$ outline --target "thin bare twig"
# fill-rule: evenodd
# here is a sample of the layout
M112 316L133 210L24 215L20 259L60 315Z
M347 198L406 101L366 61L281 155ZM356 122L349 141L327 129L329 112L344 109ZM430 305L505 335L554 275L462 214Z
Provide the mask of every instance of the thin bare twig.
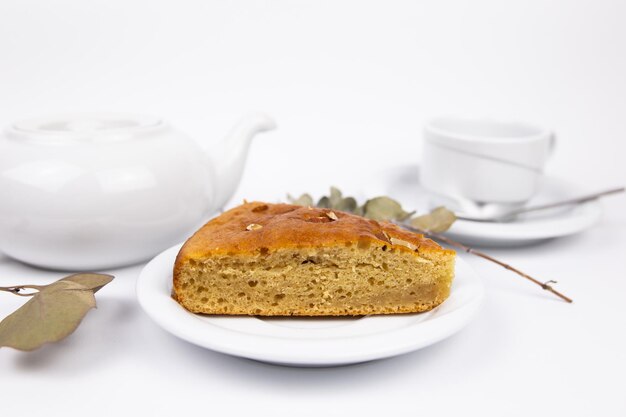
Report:
M423 234L446 243L451 246L455 247L464 251L495 263L538 285L543 289L552 293L569 303L573 303L573 300L553 288L552 284L557 282L552 280L542 282L515 268L510 265L496 259L491 256L460 243L440 234L419 229L403 223L397 223L397 225L412 231Z

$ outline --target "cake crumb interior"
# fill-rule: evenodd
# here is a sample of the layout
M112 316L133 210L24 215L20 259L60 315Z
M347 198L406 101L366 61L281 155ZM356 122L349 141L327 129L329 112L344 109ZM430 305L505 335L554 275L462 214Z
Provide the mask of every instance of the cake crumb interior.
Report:
M347 242L343 245L313 248L284 248L271 252L262 246L256 254L221 255L187 260L177 277L174 297L186 308L195 313L281 316L308 316L386 314L426 311L435 307L448 297L453 276L454 256L432 251L418 254L396 245L372 243L365 245Z

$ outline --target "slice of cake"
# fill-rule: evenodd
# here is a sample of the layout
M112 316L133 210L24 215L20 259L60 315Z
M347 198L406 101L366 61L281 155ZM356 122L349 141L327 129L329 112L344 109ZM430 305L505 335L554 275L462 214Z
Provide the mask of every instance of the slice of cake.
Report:
M178 254L174 268L173 297L190 312L212 314L282 316L325 316L382 314L420 312L435 308L448 297L454 273L455 252L444 248L422 235L409 232L389 223L382 223L343 212L285 204L253 202L233 208L207 223L186 242Z

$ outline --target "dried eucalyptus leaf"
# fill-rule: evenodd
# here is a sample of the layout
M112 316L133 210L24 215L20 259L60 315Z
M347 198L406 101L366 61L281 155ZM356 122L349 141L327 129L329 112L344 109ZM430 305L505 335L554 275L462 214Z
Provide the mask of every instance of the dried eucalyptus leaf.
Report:
M79 274L74 274L61 279L59 282L69 281L77 283L81 285L86 289L91 290L95 293L108 283L112 281L114 277L111 275L106 274L88 273L77 273Z
M330 200L329 197L325 196L324 196L320 198L316 206L316 207L323 208L331 208Z
M338 204L334 207L332 208L339 210L352 213L355 212L356 208L357 208L357 204L356 200L352 197L347 197L342 199L341 199Z
M288 199L291 203L295 205L306 206L312 207L313 205L313 199L310 194L305 193L296 199L289 195L288 194Z
M344 211L353 213L357 209L357 204L356 200L352 197L344 197L341 191L337 187L331 186L330 189L330 195L321 197L317 203L316 207L321 208L326 208Z
M457 218L454 213L444 207L438 207L428 214L427 214L416 217L410 220L410 225L421 230L437 233L444 232L450 228Z
M90 309L96 307L94 291L85 287L78 282L66 281L58 281L45 287L20 308L0 322L0 346L11 347L19 350L30 351L37 349L46 343L59 341L73 332Z
M367 201L364 206L364 216L378 221L397 220L402 221L412 214L403 210L401 205L396 201L388 197L377 197Z
M331 185L330 190L330 194L329 198L330 208L336 208L339 203L341 202L342 198L342 192L337 188Z

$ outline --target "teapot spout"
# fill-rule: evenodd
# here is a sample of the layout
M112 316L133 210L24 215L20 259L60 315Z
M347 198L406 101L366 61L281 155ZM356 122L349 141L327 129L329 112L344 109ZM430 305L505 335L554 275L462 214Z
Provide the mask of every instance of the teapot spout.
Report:
M222 209L235 192L242 175L248 151L252 138L258 133L269 131L276 128L276 124L272 118L262 113L256 113L243 118L231 131L222 143L220 151L215 155L214 164L216 175L216 208Z

